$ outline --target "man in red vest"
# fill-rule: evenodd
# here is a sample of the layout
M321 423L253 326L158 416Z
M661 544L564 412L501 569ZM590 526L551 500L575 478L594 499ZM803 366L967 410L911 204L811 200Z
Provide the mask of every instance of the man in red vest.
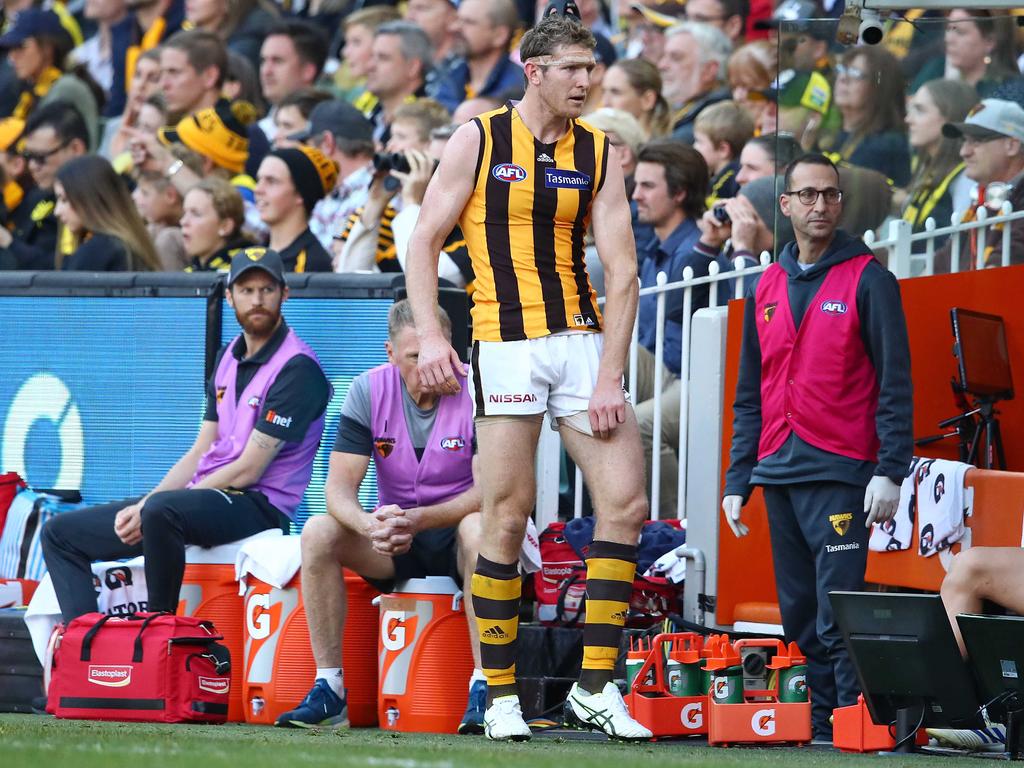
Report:
M871 524L892 518L912 455L912 387L907 333L897 280L876 259L864 242L837 229L843 198L836 167L823 155L805 155L789 166L780 200L782 212L791 219L795 237L747 293L740 367L734 409L734 433L722 507L735 536L747 534L740 510L756 484L764 489L780 609L787 641L796 641L807 656L815 740L831 741L830 715L835 707L855 704L859 690L855 671L834 618L828 596L831 590L862 590Z

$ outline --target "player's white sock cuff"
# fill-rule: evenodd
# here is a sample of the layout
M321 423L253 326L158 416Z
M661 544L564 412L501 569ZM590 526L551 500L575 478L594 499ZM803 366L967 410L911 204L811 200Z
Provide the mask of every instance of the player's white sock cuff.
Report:
M344 696L344 688L343 671L341 667L335 668L317 668L315 675L316 679L322 679L326 681L334 693L341 698Z

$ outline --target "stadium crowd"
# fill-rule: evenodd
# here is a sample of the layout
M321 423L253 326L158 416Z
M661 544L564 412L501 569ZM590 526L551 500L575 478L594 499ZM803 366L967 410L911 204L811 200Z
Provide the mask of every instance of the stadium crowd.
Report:
M87 0L74 11L60 0L6 2L0 44L0 165L3 187L0 269L227 271L232 253L249 244L267 244L281 252L287 271L403 271L410 236L433 169L455 127L524 93L518 41L541 9L526 0L410 0L406 2L272 2L268 0ZM1020 202L1013 181L1023 167L1024 114L1015 106L1024 95L1018 62L1022 39L1014 17L972 8L886 19L882 45L837 46L834 21L843 4L819 6L812 1L654 0L648 4L579 0L580 12L598 42L583 114L620 149L645 283L663 269L676 279L687 265L700 277L712 260L725 269L774 244L777 235L771 184L750 196L739 191L760 177L779 175L800 151L823 150L842 167L845 229L859 235L899 216L920 232L930 216L943 226L954 212L970 219L980 202ZM474 276L463 239L456 227L440 255L439 276L472 293ZM941 129L981 110L981 99L997 99L987 110L1002 122L980 118L967 132ZM667 356L676 357L672 339L680 317L670 311ZM653 351L654 328L644 327L645 345ZM641 309L646 327L654 315Z
M315 0L86 0L77 13L61 0L5 2L0 68L0 269L110 271L221 271L238 281L257 245L279 253L283 272L403 272L432 175L457 127L523 96L526 84L518 43L544 6L525 0L408 0L401 3ZM941 14L914 11L885 20L881 44L837 46L834 26L843 4L808 0L652 0L648 4L576 0L583 20L597 40L581 121L605 133L622 167L642 286L654 285L659 271L678 281L689 266L696 277L753 263L763 251L779 253L795 234L778 207L784 173L803 152L820 151L839 168L840 188L798 190L843 206L840 226L855 238L897 217L921 232L928 221L972 220L981 206L1020 205L1024 189L1024 83L1018 63L1024 38L1013 16L966 7ZM663 374L655 381L656 305L651 295L640 300L637 420L649 464L656 421L662 426L662 478L673 483L684 303L676 292L666 308ZM438 252L438 277L473 294L475 276L464 236L456 225ZM322 696L342 700L335 648L324 646ZM305 545L334 567L337 530ZM662 488L660 516L675 514L675 489ZM1014 228L1012 261L1024 262L1024 228ZM355 489L370 460L364 457L345 477ZM475 548L463 540L455 568L464 570ZM711 303L707 286L693 293L693 311ZM662 391L663 412L655 419L652 394ZM947 245L936 256L937 270L949 265ZM587 265L601 286L601 264L593 257ZM361 544L367 553L376 546L370 532ZM408 317L391 330L397 343ZM464 493L474 483L467 463Z

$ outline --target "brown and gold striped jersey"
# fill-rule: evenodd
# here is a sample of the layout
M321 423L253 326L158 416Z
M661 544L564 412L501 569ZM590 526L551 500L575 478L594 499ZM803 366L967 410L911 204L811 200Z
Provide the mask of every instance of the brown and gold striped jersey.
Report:
M511 104L474 118L481 137L475 177L475 187L459 221L471 257L475 280L473 316L474 339L482 341L508 341L535 338L566 330L600 331L601 317L584 262L584 236L589 226L592 201L604 182L609 145L605 134L581 121L570 120L567 134L549 145L536 140Z

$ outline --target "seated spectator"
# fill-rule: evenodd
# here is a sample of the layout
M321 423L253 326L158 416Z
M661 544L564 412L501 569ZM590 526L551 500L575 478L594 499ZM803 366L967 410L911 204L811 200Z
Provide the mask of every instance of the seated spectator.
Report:
M148 172L138 176L132 198L139 213L146 225L164 271L180 271L190 262L185 250L182 233L179 225L183 211L183 198L180 192L164 174ZM196 173L202 172L197 162L199 156L189 152L183 152L178 156Z
M113 53L111 45L111 27L121 22L127 14L127 0L90 0L84 3L82 14L86 20L90 21L96 25L96 32L73 50L75 60L85 66L91 77L102 89L105 95L109 95L113 82Z
M17 118L9 117L0 119L0 168L3 172L4 180L2 191L3 215L1 225L11 230L25 226L25 221L32 213L26 202L29 198L29 193L34 183L28 169L28 162L17 149L24 130L25 122Z
M608 38L598 33L595 33L596 46L593 52L595 63L591 71L590 83L583 109L584 114L600 108L604 102L603 92L604 88L604 81L608 68L617 61L618 55L615 47Z
M727 72L732 99L746 111L755 126L759 126L769 102L766 92L772 85L778 75L778 59L775 45L763 40L745 44L733 52L728 61Z
M154 0L150 2L137 3L131 6L125 18L111 27L111 38L113 81L104 114L109 117L120 116L125 109L127 94L130 88L138 59L148 51L154 49L179 30L184 19L184 0Z
M64 237L59 237L55 264L57 269L68 271L151 271L161 269L161 264L144 222L135 209L127 186L106 159L96 155L86 155L68 161L57 170L54 186L55 198L55 214L73 246L65 254Z
M685 17L687 21L709 24L721 30L728 38L733 46L742 46L746 27L746 18L749 8L746 0L690 0L686 3L685 12Z
M739 156L739 169L735 180L741 187L750 182L766 176L783 175L791 162L803 153L803 149L791 134L768 134L754 137L745 144Z
M267 32L260 53L259 74L263 95L270 106L270 112L259 122L259 128L271 143L276 136L274 117L278 103L288 95L300 89L312 87L323 71L328 52L328 42L326 36L319 28L308 22L295 19L287 19L279 22Z
M832 161L875 170L885 175L897 187L906 186L910 179L910 157L904 123L904 82L898 61L881 46L857 46L845 50L837 67L837 77L834 97L836 106L842 115L842 128L836 136L822 141Z
M646 59L620 59L608 69L603 82L603 106L625 111L633 115L640 123L649 139L659 138L668 134L670 127L670 114L668 104L662 94L662 79L657 67Z
M1003 82L1018 75L1017 56L1019 51L1016 36L1017 26L1013 17L1004 11L989 10L978 7L966 7L949 10L944 39L944 55L936 57L925 63L915 78L911 90L915 90L929 80L957 75L962 81L975 88L979 99L988 97Z
M129 151L129 131L137 126L138 115L147 99L159 95L160 81L160 52L158 47L147 51L138 57L123 113L112 117L107 118L99 150L100 153L112 160L125 152ZM165 113L167 103L163 102Z
M135 130L150 136L157 136L160 129L168 124L166 106L162 94L156 93L146 99L139 108L132 128L121 132L120 135L127 138L129 130ZM110 158L112 165L119 174L130 175L133 170L131 151L125 146L125 150Z
M718 201L716 207L724 211L727 217L723 220L721 213L712 208L704 214L699 223L701 237L693 250L708 259L724 258L738 269L759 264L762 252L767 251L774 256L788 242L794 238L791 221L780 213L777 197L782 193L784 184L783 177L769 175L751 181L741 187L736 197ZM730 298L723 296L720 288L719 298Z
M245 219L243 200L237 189L224 180L213 177L204 179L194 186L185 196L180 224L184 246L189 262L185 268L186 272L211 271L228 272L234 255L252 245L241 235Z
M456 125L461 125L469 121L473 118L495 109L501 108L505 102L496 97L478 97L468 98L459 104L452 113L451 122Z
M700 113L694 123L694 148L700 152L708 164L711 179L706 204L709 208L719 199L734 197L739 188L736 176L739 169L739 157L743 147L753 135L753 122L748 113L734 101L723 101L708 107Z
M685 19L685 3L675 0L649 0L646 4L631 2L630 7L633 13L625 17L626 27L626 40L623 55L628 59L641 58L655 65L659 63L664 53L665 41L665 30Z
M221 92L222 97L230 102L241 100L248 102L253 105L261 116L265 115L267 111L260 85L258 71L251 61L235 51L228 49L228 66Z
M662 93L673 111L671 119L671 137L687 143L693 143L693 123L700 111L710 105L729 98L730 94L725 85L727 74L727 61L733 49L728 37L720 30L710 25L687 21L670 27L666 32L665 52L659 64L663 82Z
M338 178L334 190L316 205L310 218L310 229L326 249L333 249L334 238L346 228L349 217L365 204L368 190L373 177L372 161L374 156L373 125L354 105L340 101L328 101L316 106L311 113L307 130L291 135L288 139L315 147L335 162L338 168Z
M707 276L711 260L693 252L700 234L697 222L704 210L709 183L707 163L696 149L674 140L661 138L643 145L639 152L633 196L639 222L651 226L650 236L637 244L641 288L655 286L658 272L666 272L669 282L683 280L683 269L690 266L696 277ZM676 452L678 448L679 414L678 378L681 370L683 292L678 290L666 293L666 314L674 319L666 319L664 328L658 329L656 321L657 297L653 294L641 296L638 307L640 355L639 359L637 392L632 393L644 447L648 481L652 458L654 414L653 392L656 385L662 389L662 482L659 513L661 517L674 517L676 513ZM664 332L662 379L655 382L655 361L653 356L658 332ZM707 285L694 288L692 311L708 305L709 291ZM727 268L728 262L721 260L720 267Z
M844 195L839 227L851 235L861 237L868 231L877 230L891 214L893 189L892 181L879 171L855 165L842 164L837 167L841 190L852 190L852 194Z
M0 36L0 49L5 50L22 85L22 90L11 116L25 120L35 109L58 101L73 107L80 113L87 127L90 147L96 146L99 138L99 119L98 88L83 67L69 67L69 55L74 44L71 37L54 11L29 7L20 12L7 32Z
M455 46L458 56L448 63L446 70L440 74L428 92L450 112L468 98L493 96L511 88L522 88L525 82L522 68L509 58L509 51L519 27L518 11L513 0L463 0L458 5L455 27ZM447 0L432 0L438 2L447 4Z
M404 173L395 169L378 169L369 187L366 203L360 210L350 216L345 229L338 236L339 254L335 270L341 272L370 271L399 272L404 270L405 250L398 251L393 227L396 216L408 206L414 206L416 212L404 216L402 220L408 223L410 232L435 164L425 153L429 147L431 131L449 125L448 113L441 105L430 99L420 99L403 105L396 110L391 128L391 135L385 150L386 154L406 153L411 172ZM446 278L459 276L458 269L445 270L446 260L442 258L441 273ZM457 278L456 284L464 285L463 278Z
M186 5L186 19L193 29L199 29L216 34L226 45L229 50L239 53L256 67L260 65L260 48L264 38L280 14L278 7L267 0L190 0Z
M962 212L969 208L972 182L964 173L964 164L960 157L960 139L943 137L942 126L946 123L962 122L976 102L976 91L966 83L938 78L922 85L909 100L906 120L909 144L915 153L912 166L914 173L907 190L897 190L893 197L894 210L913 226L914 232L924 231L927 218L932 217L938 227L949 226L953 211ZM936 248L944 242L944 238L936 242ZM923 250L925 242L917 245Z
M279 253L288 272L329 272L332 268L331 257L309 229L308 222L315 204L333 189L337 179L338 169L332 160L312 146L272 150L264 159L258 170L255 192L256 206L262 220L269 230L269 246Z
M406 3L403 19L407 22L417 26L425 32L434 53L433 66L444 70L446 64L457 57L456 49L458 44L456 28L458 22L457 9L460 3L451 0L412 0Z
M291 137L296 134L304 134L308 132L310 126L309 119L313 110L318 104L332 100L331 93L313 88L304 88L287 95L278 102L274 115L275 133L273 148L282 148L292 146L296 146L301 143Z
M40 532L43 554L65 622L98 609L90 563L94 561L144 556L150 610L176 612L184 569L186 544L208 547L233 542L269 529L288 530L312 473L313 460L323 434L324 412L332 390L312 350L286 325L280 311L287 294L281 260L276 253L260 248L235 257L225 296L243 330L218 353L207 388L206 413L194 444L147 495L69 512L50 519ZM260 401L258 409L245 405L253 399ZM274 420L274 413L288 416Z
M26 195L22 203L29 216L15 220L13 231L0 226L0 269L47 270L54 268L57 245L58 221L54 214L55 200L53 189L57 170L71 159L86 154L88 145L88 130L79 112L63 102L55 102L35 109L25 124L22 154L35 185Z
M606 107L586 115L582 119L605 133L610 145L617 148L626 185L627 199L631 199L634 186L634 177L639 149L648 137L643 128L633 115L623 110Z
M1024 108L1015 102L994 99L986 99L969 112L965 122L944 124L942 134L953 139L962 138L960 153L965 165L964 174L977 185L978 192L971 207L964 214L963 221L975 221L980 205L987 205L990 215L1001 209L1003 201L1009 200L1014 211L1024 207ZM960 269L973 269L980 263L985 266L1000 266L1002 262L1002 237L988 236L985 252L979 255L977 229L960 234ZM1011 264L1024 263L1024 227L1014 226L1011 230ZM935 255L934 272L945 272L951 269L952 237ZM1003 225L994 225L996 231L1001 231Z
M378 28L383 24L401 19L401 15L395 7L377 5L358 9L347 15L343 22L344 44L342 61L334 76L334 85L340 90L342 98L352 103L363 113L368 113L375 104L375 98L365 88L365 78L371 61L373 39ZM448 0L439 0L447 4Z
M367 89L376 99L375 105L366 114L374 126L374 141L381 147L386 146L390 137L390 126L396 110L405 103L425 95L426 80L432 66L432 48L426 33L420 28L407 21L386 23L377 29L374 39L370 64L367 71Z
M378 589L387 592L403 579L446 575L467 586L475 570L480 540L480 492L474 481L474 406L467 386L454 396L436 396L423 391L416 368L419 345L408 301L399 301L389 311L387 351L389 362L355 378L344 402L326 484L327 514L311 516L302 531L302 582L316 671L314 687L297 708L280 716L275 724L282 727L341 726L347 724L347 700L342 670L342 647L346 610L346 591L341 565L354 570ZM479 659L479 646L471 601L465 602L475 669L470 680L469 703L458 733L482 733L487 690ZM379 506L373 511L365 510L358 495L372 457L375 467ZM456 438L454 450L442 450L429 436L440 431ZM387 454L375 449L375 441L392 439L395 449ZM451 323L442 309L437 310L442 328L451 336Z
M211 32L193 29L179 32L171 37L160 47L160 90L167 106L169 124L173 124L192 114L215 106L221 98L221 92L227 72L227 51L219 37Z

